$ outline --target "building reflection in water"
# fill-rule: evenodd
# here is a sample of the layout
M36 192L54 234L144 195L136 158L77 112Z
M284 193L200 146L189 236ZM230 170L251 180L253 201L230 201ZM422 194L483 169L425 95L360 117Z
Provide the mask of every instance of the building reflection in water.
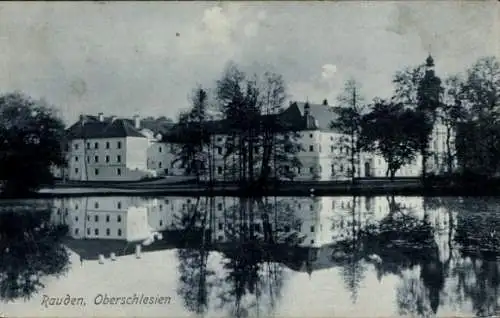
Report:
M314 272L337 267L355 306L367 273L375 272L380 282L387 276L396 275L399 281L395 297L399 315L432 316L438 314L440 306L472 307L474 314L485 315L498 311L499 263L479 250L486 244L479 239L469 239L487 225L475 228L470 225L470 208L456 198L387 197L237 198L226 197L204 198L170 197L156 198L105 197L101 198L74 198L55 201L52 216L53 224L67 224L69 236L65 244L85 261L107 261L134 253L140 258L141 253L175 248L179 261L179 277L178 292L188 310L198 314L220 309L235 317L276 314L288 277L304 271L314 281ZM500 231L498 220L490 215L490 219L485 218L471 222L489 222L490 233L484 235L489 241L497 239ZM223 260L222 268L213 267L208 260L216 254L221 255Z

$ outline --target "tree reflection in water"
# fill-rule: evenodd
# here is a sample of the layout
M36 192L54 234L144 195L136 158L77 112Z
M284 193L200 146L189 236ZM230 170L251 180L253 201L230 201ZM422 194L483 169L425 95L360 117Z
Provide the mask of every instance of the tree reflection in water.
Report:
M197 203L190 211L186 211L178 220L191 220L180 225L183 229L183 237L187 238L186 233L202 232L202 235L197 235L197 243L193 245L184 240L189 246L178 250L180 278L179 294L183 297L187 308L202 316L209 307L210 294L215 291L214 307L228 311L228 315L236 317L259 316L260 314L267 316L274 310L276 302L280 297L283 284L283 252L299 243L300 239L296 232L291 229L301 223L294 215L293 201L262 198L224 198L222 215L215 216L215 207L214 198L209 198L203 204ZM207 268L207 260L211 251L221 252L223 256L223 276ZM217 229L218 233L215 226L216 222L221 227Z
M35 293L45 286L41 280L46 276L53 275L57 277L67 272L69 265L69 254L62 244L62 239L67 232L67 226L53 225L50 220L51 214L51 207L32 204L9 208L1 207L0 216L0 296L3 300L12 301L18 298L28 299Z

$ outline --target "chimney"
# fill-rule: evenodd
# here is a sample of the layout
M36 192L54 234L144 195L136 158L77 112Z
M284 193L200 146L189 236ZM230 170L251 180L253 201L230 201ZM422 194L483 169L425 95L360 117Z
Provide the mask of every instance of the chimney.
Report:
M101 122L105 121L104 120L104 115L101 111L99 114L98 112L98 120Z
M133 117L134 121L134 125L136 129L140 129L140 119L139 115L134 115Z

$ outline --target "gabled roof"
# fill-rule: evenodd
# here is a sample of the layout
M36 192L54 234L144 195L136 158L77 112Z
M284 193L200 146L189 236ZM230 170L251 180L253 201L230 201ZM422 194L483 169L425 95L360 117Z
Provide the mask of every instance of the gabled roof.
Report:
M295 107L300 111L301 116L305 116L305 105L308 104L309 106L309 113L315 124L316 129L329 131L333 129L330 128L330 122L337 119L338 115L336 111L339 107L332 106L320 104L315 104L304 102L294 102L290 107Z
M82 118L76 123L67 129L67 135L69 139L85 139L112 138L135 137L139 137L146 138L143 134L138 131L128 120L124 119L106 120L102 121L96 120L90 116Z

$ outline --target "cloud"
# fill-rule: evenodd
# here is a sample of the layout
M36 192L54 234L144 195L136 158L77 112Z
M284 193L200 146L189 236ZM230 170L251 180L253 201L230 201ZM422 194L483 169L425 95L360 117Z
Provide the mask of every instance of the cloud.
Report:
M228 18L224 13L221 7L217 6L205 10L203 15L202 22L206 30L208 35L216 42L220 42L226 44L230 42L231 38L232 29L230 20Z
M330 80L334 78L337 72L337 68L336 65L332 64L326 64L322 66L322 71L321 75L322 79L326 80Z

